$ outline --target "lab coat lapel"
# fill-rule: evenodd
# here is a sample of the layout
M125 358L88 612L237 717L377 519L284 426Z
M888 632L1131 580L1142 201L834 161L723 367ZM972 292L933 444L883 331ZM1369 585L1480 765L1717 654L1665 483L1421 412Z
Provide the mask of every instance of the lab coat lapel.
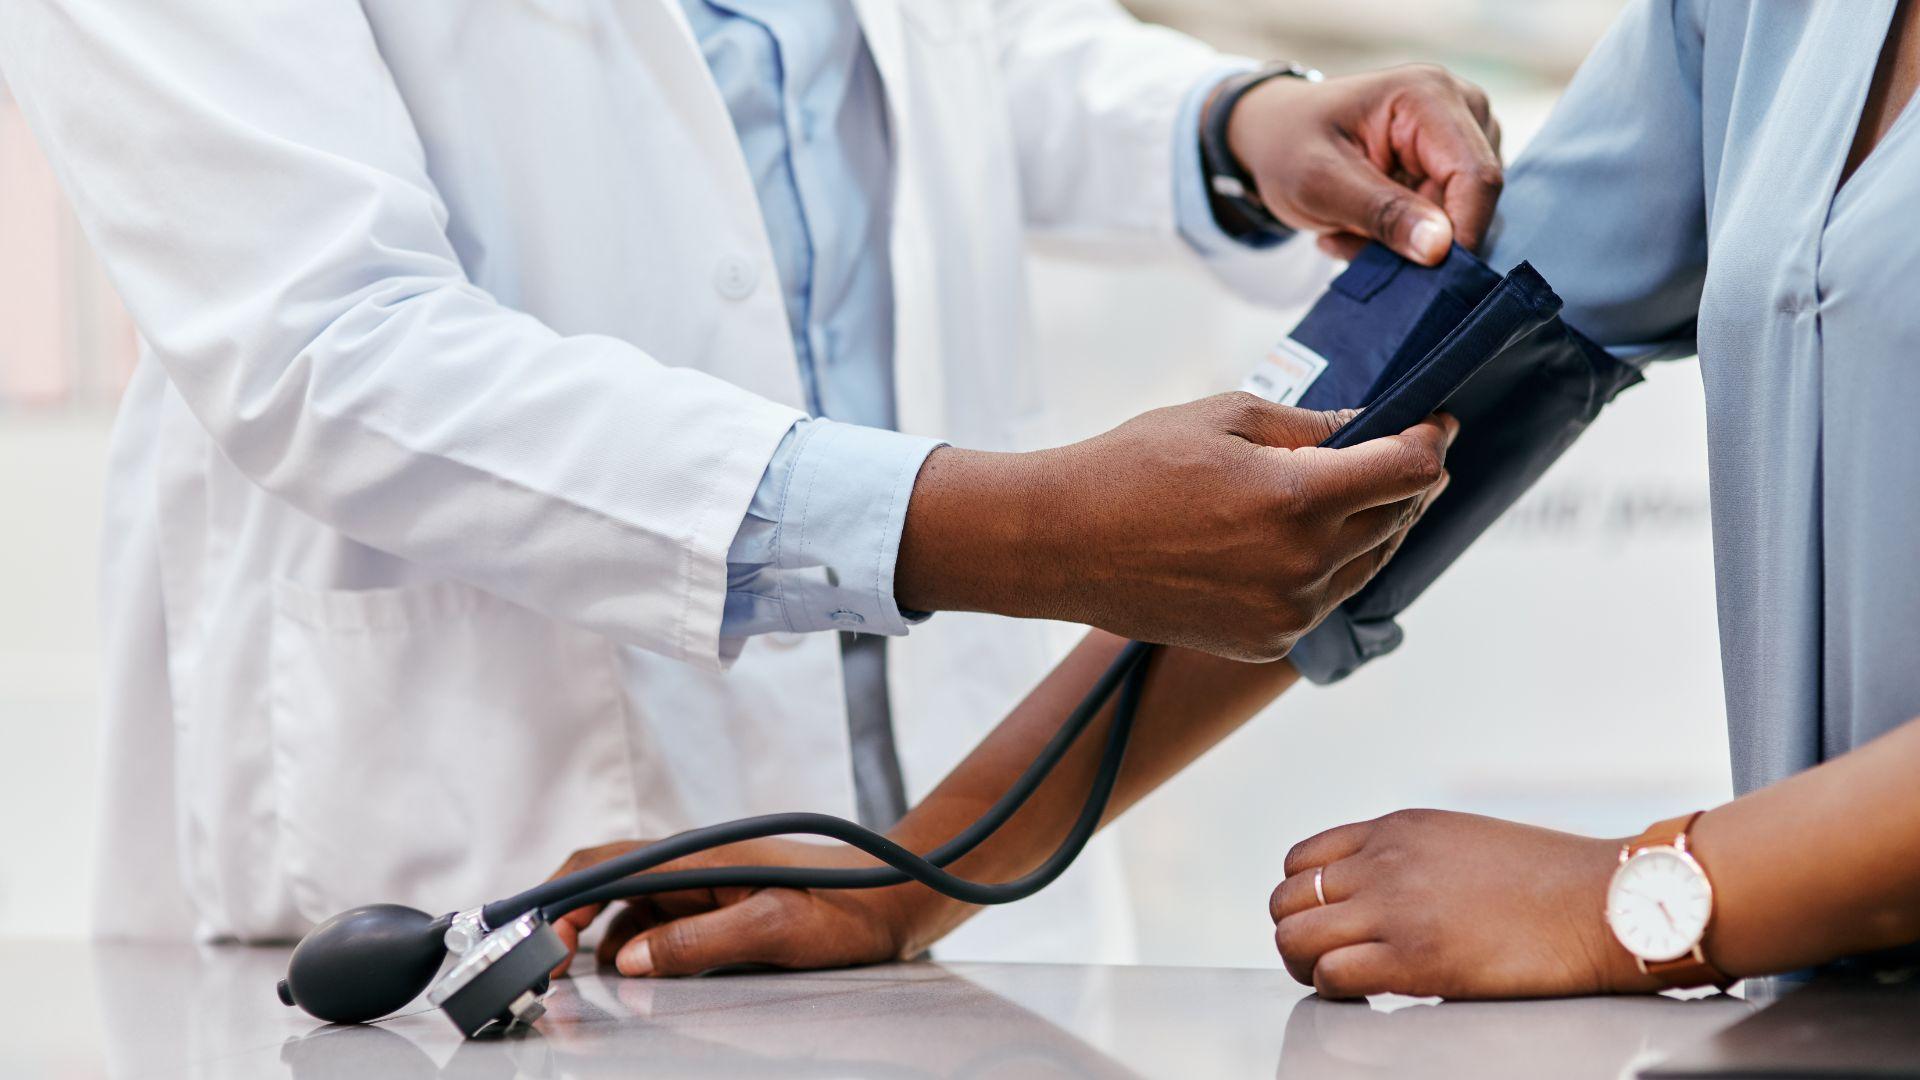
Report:
M892 153L894 198L890 255L894 285L895 350L893 358L897 427L905 432L938 436L945 430L945 392L938 372L943 343L939 338L937 313L932 310L932 249L937 248L933 231L938 227L912 183L906 183L918 140L948 137L949 133L912 125L914 93L919 89L908 66L902 15L897 0L851 0L884 88Z
M891 123L895 125L906 110L902 107L907 86L902 69L903 54L901 16L895 0L851 0L885 90Z
M646 58L651 74L663 83L674 83L685 90L668 98L680 113L681 124L694 144L705 178L722 190L725 197L753 222L758 264L771 269L776 264L771 242L749 167L731 115L679 0L645 0L632 8L636 16L629 21L638 53ZM805 408L797 358L788 339L783 336L762 353L760 377L747 388L794 408Z
M711 181L727 190L728 196L758 210L757 193L727 106L685 13L677 0L645 0L638 10L635 28L636 44L661 83L673 82L684 90L667 98L682 111L685 130L698 142L699 156L709 164Z

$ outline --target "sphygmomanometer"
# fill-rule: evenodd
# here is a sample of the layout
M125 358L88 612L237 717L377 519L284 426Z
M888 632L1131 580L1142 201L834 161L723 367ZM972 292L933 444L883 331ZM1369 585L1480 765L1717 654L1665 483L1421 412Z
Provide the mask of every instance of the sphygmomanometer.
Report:
M361 1024L396 1012L423 991L469 1038L492 1026L530 1023L541 1015L550 972L568 953L552 921L580 907L668 891L715 887L880 888L914 881L970 904L1002 904L1034 894L1062 874L1096 831L1119 775L1154 646L1134 641L1125 647L1027 769L985 814L934 850L921 855L850 821L818 813L773 814L693 829L481 907L437 916L397 904L375 904L342 912L311 930L294 950L279 997L324 1021ZM1420 268L1375 245L1354 261L1254 377L1252 389L1276 400L1312 408L1365 407L1323 445L1341 447L1396 433L1443 407L1463 422L1448 459L1452 482L1383 571L1296 646L1291 659L1314 681L1336 680L1399 642L1395 619L1584 429L1605 402L1639 376L1558 319L1560 300L1527 263L1502 277L1457 246L1439 267ZM1003 883L977 883L945 869L988 839L1028 800L1110 701L1116 707L1083 809L1053 853L1031 873ZM856 847L884 865L860 869L749 866L657 871L671 860L743 840L795 834L823 836Z

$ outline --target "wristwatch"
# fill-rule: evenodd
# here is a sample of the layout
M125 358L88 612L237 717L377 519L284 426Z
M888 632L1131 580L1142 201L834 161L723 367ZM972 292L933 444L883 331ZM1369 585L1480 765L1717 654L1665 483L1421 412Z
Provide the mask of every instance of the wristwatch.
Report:
M1293 230L1278 220L1260 200L1255 179L1231 152L1227 136L1231 114L1243 95L1270 79L1288 77L1319 83L1322 73L1295 63L1282 63L1253 70L1225 79L1214 91L1203 112L1200 136L1201 158L1211 209L1221 229L1238 240L1254 236L1282 239L1292 236Z
M1703 811L1655 824L1638 837L1624 844L1607 892L1606 920L1615 938L1635 958L1641 971L1655 977L1671 988L1689 988L1710 985L1723 990L1733 982L1707 959L1701 946L1713 915L1713 889L1706 871L1689 848L1688 833Z

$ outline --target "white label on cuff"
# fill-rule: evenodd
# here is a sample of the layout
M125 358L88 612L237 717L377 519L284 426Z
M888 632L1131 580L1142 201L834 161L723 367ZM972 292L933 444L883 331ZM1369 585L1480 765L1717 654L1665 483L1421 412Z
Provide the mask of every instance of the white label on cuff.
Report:
M1250 372L1241 386L1242 390L1278 404L1290 406L1295 405L1328 365L1328 361L1313 350L1288 337L1277 342L1266 357Z

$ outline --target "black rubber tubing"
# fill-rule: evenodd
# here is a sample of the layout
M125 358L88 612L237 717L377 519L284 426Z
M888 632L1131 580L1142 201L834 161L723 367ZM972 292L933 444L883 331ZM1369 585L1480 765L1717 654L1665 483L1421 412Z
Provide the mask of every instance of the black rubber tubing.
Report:
M1060 876L1078 856L1099 826L1121 767L1146 668L1143 660L1126 672L1119 689L1120 698L1098 771L1078 818L1055 851L1034 871L1006 883L981 883L944 871L944 865L964 855L997 828L997 821L963 845L944 845L924 858L857 824L824 815L826 826L818 830L782 829L783 834L806 832L838 839L885 861L892 868L834 869L771 866L729 867L641 874L610 883L542 911L549 920L587 904L680 889L724 887L780 887L837 889L881 888L916 880L942 894L974 904L1002 904L1030 897ZM985 815L974 824L990 820Z
M1116 783L1147 672L1151 645L1132 641L1125 646L1037 757L986 813L924 857L878 833L841 818L815 813L771 814L690 830L485 906L482 919L496 928L537 907L549 921L584 906L666 891L720 887L877 888L917 881L949 897L976 904L1005 903L1031 896L1063 873L1098 828ZM979 883L949 873L943 868L978 847L1024 805L1118 689L1120 695L1101 761L1079 817L1055 851L1034 871L1005 883ZM838 840L880 859L888 866L860 869L754 866L643 873L660 864L727 844L780 835L817 835Z

